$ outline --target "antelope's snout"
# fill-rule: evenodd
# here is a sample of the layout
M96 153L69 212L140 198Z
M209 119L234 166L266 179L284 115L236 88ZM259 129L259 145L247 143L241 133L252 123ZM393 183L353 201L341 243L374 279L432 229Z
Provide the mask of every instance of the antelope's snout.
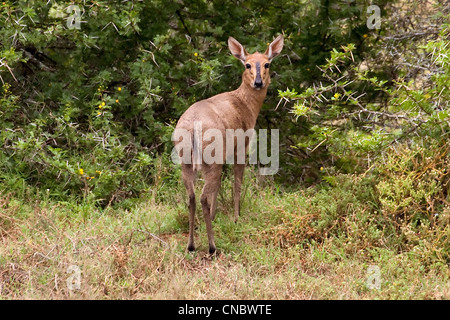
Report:
M254 87L257 88L261 88L263 87L263 83L260 77L259 79L257 78L254 83Z
M253 84L253 87L257 89L264 87L264 84L261 75L261 67L260 62L256 62L255 64L256 74Z

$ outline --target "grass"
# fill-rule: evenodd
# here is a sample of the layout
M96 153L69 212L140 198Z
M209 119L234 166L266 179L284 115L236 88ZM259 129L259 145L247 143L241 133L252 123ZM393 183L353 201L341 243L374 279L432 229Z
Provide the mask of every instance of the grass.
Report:
M284 190L270 182L259 181L249 169L245 178L245 194L242 205L242 216L237 224L232 222L231 181L226 177L219 197L218 214L213 224L219 253L211 258L207 253L207 241L204 223L198 213L196 236L197 252L187 253L187 210L181 185L161 186L131 209L112 208L100 209L88 204L59 203L48 200L23 202L10 195L0 196L0 298L5 299L450 299L448 253L442 252L448 242L438 242L433 249L426 238L410 243L403 238L402 228L397 229L379 207L368 181L354 176L342 178L338 187ZM370 265L380 270L380 289L373 289L368 285ZM79 289L69 290L67 281L74 278L69 266L77 266L81 272ZM448 226L441 231L448 234Z

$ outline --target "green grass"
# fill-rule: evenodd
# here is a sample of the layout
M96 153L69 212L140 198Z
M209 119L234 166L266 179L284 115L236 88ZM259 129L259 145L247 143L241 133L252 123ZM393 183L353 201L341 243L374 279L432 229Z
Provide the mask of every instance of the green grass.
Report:
M186 252L188 223L184 189L180 186L163 186L130 209L111 208L99 209L90 204L59 203L49 200L24 202L10 196L0 197L0 297L4 299L450 299L448 252L443 252L446 242L432 243L429 237L410 243L404 237L401 227L397 228L374 199L370 180L351 176L340 177L339 187L319 187L302 190L285 190L269 181L261 181L249 170L246 174L241 216L237 224L232 222L231 181L226 177L219 199L218 214L213 224L219 253L211 258L207 253L207 238L203 220L198 213L196 236L197 251L190 253ZM81 270L81 286L79 290L68 290L67 279L74 274L66 272L72 264ZM380 290L368 288L369 266L376 266L380 271ZM448 227L442 227L442 231L448 238Z

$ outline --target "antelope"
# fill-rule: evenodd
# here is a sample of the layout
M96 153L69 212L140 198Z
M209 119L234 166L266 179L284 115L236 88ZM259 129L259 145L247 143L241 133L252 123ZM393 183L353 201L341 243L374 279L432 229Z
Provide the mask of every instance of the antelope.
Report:
M183 154L184 150L181 150L180 141L172 137L176 151L181 159L182 179L188 194L189 224L189 237L187 250L195 251L194 240L194 230L196 203L194 189L194 184L197 175L197 171L201 171L204 181L204 185L200 199L208 237L209 247L209 253L213 254L216 250L212 225L215 216L217 196L220 188L222 168L225 161L225 143L222 143L223 149L223 161L217 161L213 163L207 163L203 158L196 162L195 157L196 149L205 150L213 141L203 137L198 137L195 133L195 123L200 123L203 130L213 129L219 132L224 140L220 142L225 142L226 131L230 129L247 131L249 129L253 129L265 98L270 81L270 64L273 58L279 55L283 47L284 39L280 34L268 47L264 53L256 52L250 55L243 46L233 37L228 38L228 47L232 54L244 64L245 69L242 75L242 83L236 90L219 94L204 100L199 101L191 105L179 119L174 132L181 131L189 133L189 141L183 141L192 147L189 154ZM240 201L241 187L245 164L236 162L236 139L233 139L234 157L233 167L234 175L234 219L236 223L240 213ZM245 139L245 153L248 149L249 139Z

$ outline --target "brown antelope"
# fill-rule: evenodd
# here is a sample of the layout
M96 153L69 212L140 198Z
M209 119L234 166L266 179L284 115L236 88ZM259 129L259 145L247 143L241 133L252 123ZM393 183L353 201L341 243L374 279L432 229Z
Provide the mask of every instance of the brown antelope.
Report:
M225 138L229 129L246 131L254 128L256 121L266 95L270 80L269 70L272 59L281 53L284 41L281 34L270 44L264 53L256 52L250 55L241 44L233 38L229 36L228 45L231 53L243 63L245 67L242 77L242 82L239 88L233 91L222 93L207 99L199 101L190 106L181 117L178 122L174 133L182 131L189 133L188 141L181 140L190 145L188 154L182 154L186 151L180 149L181 141L173 138L176 150L181 159L182 173L182 178L188 194L189 200L188 204L189 212L189 234L188 251L194 251L194 227L196 206L194 188L197 170L201 170L204 180L204 185L200 200L206 225L209 244L209 253L213 254L216 250L211 220L215 217L217 195L220 187L222 168L226 160L225 149L231 146L225 146ZM211 129L219 133L223 140L220 145L223 150L215 150L216 153L220 151L222 161L208 162L201 158L198 162L195 155L197 151L204 152L217 138L216 134L214 141L203 136L199 137L196 133L195 123L200 123L203 131ZM234 152L234 218L236 222L240 213L240 197L245 161L236 161L237 153L237 141L233 138L231 147ZM248 148L249 140L245 139L245 153Z

